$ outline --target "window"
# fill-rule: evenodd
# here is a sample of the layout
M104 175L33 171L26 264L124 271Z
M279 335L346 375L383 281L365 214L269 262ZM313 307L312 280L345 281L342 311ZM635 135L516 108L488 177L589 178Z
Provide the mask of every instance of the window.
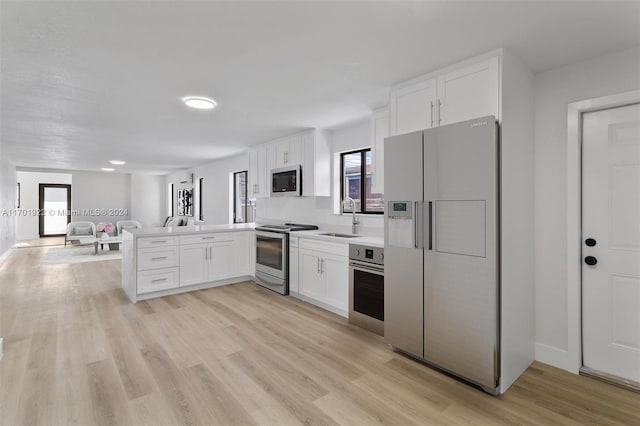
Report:
M172 217L176 214L174 210L176 201L175 198L174 184L172 182L168 187L168 193L169 191L168 198L169 203L168 208L168 214L171 218Z
M233 173L233 190L234 194L233 203L233 223L247 223L247 205L248 201L247 192L247 171L242 171Z
M200 177L198 181L198 217L200 221L204 221L203 200L203 188L204 178Z
M355 201L356 213L371 214L382 214L384 210L384 201L383 194L371 192L371 150L369 149L341 153L341 200L345 200L347 197L351 198ZM343 203L341 212L346 213L352 213L351 205L347 203Z

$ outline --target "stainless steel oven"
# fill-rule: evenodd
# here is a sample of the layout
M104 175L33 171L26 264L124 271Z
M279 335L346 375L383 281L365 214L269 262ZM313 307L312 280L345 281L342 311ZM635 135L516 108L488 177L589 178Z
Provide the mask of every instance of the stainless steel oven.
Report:
M384 335L384 254L382 248L370 247L355 244L351 244L349 251L349 322L360 326L380 335Z
M284 295L289 294L288 283L288 234L285 233L256 230L256 270L255 275L257 283L265 287Z

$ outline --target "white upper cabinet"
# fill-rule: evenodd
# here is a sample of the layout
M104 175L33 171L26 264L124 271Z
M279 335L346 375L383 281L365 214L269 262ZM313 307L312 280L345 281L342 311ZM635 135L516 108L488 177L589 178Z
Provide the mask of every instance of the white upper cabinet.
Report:
M249 149L249 165L248 178L249 182L248 193L249 198L255 198L268 197L269 195L268 184L267 155L266 147L263 145Z
M473 60L395 86L390 93L390 135L397 135L462 121L488 115L500 116L500 59L498 55L488 58Z
M436 79L432 78L392 90L390 94L390 116L391 134L395 135L407 133L433 127L435 120L435 115L437 83Z
M273 170L274 169L298 165L302 164L303 154L303 150L302 135L293 135L295 136L288 137L275 141L268 145L268 154L269 158L268 162Z
M384 193L384 138L389 136L389 108L382 108L372 112L370 123L371 153L372 153L372 187L371 191L374 193Z
M499 57L494 57L444 74L437 77L438 87L437 91L439 104L438 124L443 125L472 119L488 115L499 116L499 86L500 82L499 67Z
M302 136L303 152L302 171L302 180L303 196L331 196L331 152L330 145L331 141L328 132L316 130L312 130L304 133Z

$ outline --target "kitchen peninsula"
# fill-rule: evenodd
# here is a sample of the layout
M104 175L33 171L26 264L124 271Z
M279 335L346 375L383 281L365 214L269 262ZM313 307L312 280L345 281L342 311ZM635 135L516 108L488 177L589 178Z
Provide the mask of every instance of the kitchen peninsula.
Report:
M129 229L123 232L122 288L132 302L140 300L185 292L250 280L254 274L255 241L253 224L230 224L181 227Z

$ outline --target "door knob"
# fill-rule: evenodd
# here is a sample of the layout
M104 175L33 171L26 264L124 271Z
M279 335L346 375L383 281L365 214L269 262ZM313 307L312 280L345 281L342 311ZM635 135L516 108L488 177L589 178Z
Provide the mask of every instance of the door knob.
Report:
M588 238L585 240L585 244L589 247L592 247L596 245L596 240L592 238Z
M595 257L591 256L586 256L584 260L587 265L592 266L596 265L597 264L597 260Z

